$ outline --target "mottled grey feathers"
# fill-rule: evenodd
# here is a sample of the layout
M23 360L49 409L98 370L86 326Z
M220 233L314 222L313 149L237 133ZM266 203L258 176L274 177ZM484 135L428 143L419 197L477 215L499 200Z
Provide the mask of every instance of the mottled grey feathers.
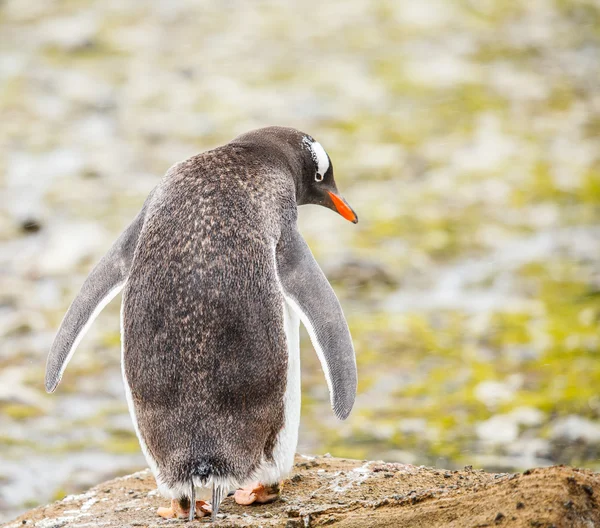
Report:
M138 239L144 220L148 203L151 199L151 194L141 211L130 225L120 236L109 251L94 268L84 283L79 293L69 308L62 322L47 359L45 386L48 392L53 392L61 380L62 374L72 354L88 327L99 312L120 290L126 281L129 273Z
M243 481L272 455L278 433L284 425L284 399L287 363L287 348L283 327L282 298L274 263L274 247L278 238L282 188L293 185L274 169L264 165L248 147L227 146L196 156L174 167L157 188L157 195L152 201L123 295L124 368L131 392L139 427L150 453L157 462L165 485L172 486L195 477Z
M91 273L65 316L47 360L46 389L53 392L72 353L86 328L111 294L124 286L122 320L124 373L129 386L138 427L147 452L158 468L157 478L168 488L213 480L213 519L227 489L218 482L245 482L264 463L272 462L277 436L285 424L284 401L288 355L283 316L283 303L287 300L306 326L323 365L335 414L342 419L349 415L356 393L356 368L351 338L338 300L296 227L297 203L319 203L318 188L305 191L301 176L314 181L315 162L302 144L303 134L295 130L273 127L243 135L226 145L193 157L172 167L145 203L144 208ZM324 184L335 190L331 166Z

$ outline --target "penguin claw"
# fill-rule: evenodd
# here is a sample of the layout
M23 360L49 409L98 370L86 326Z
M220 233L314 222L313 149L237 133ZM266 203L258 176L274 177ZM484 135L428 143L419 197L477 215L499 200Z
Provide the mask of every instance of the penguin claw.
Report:
M166 507L159 507L157 510L157 514L162 517L166 519L170 519L174 518L178 516L177 513L176 509L172 503L172 506L168 508ZM174 502L176 501L171 501Z
M189 515L189 508L185 509L182 507L178 500L174 499L171 502L171 507L159 507L157 510L157 514L165 519L182 518L187 518ZM201 500L196 500L196 518L202 518L212 513L212 508L210 504Z
M242 505L249 505L255 503L263 504L272 502L279 497L279 485L267 486L256 482L235 491L234 498L237 504Z
M212 513L212 508L210 504L209 503L202 500L197 500L196 503L196 516L201 518Z
M212 513L212 507L208 502L202 501L196 501L196 513L197 517L199 511L201 513L200 517L204 517L204 516L209 514Z

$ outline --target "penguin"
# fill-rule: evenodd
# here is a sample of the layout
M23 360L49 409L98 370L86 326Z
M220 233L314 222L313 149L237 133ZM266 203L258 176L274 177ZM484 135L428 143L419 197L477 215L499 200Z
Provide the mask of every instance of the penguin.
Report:
M149 195L138 215L91 272L62 321L47 360L45 383L47 392L54 392L72 355L97 314L122 291L121 320L122 373L128 405L137 437L162 495L171 499L171 506L158 508L158 515L166 518L211 516L216 520L222 498L233 490L237 504L266 503L278 498L280 481L291 471L298 439L300 404L299 324L304 324L322 366L334 414L343 421L351 413L357 390L357 368L351 335L338 299L297 228L297 206L313 203L329 208L355 224L358 216L337 191L331 160L321 144L308 135L292 128L268 127L243 134L226 144L173 165Z

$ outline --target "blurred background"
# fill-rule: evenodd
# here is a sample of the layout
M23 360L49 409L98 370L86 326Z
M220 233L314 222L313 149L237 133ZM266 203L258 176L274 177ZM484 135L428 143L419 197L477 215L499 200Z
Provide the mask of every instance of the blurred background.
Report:
M359 397L350 420L338 423L330 410L326 384L308 338L303 330L303 411L299 451L454 468L465 465L503 471L561 463L600 469L600 3L589 0L428 0L242 1L2 0L0 10L0 520L112 477L145 467L126 407L120 372L119 297L106 308L82 342L56 394L46 395L43 386L46 355L60 321L89 271L142 206L144 199L171 164L256 127L275 124L297 127L320 140L332 158L340 191L359 214L357 227L322 207L302 207L299 226L341 299L355 341L360 376Z

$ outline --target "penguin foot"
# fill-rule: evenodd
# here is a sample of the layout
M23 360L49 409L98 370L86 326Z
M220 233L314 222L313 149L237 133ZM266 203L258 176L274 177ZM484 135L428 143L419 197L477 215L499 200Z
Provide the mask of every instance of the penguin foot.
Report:
M183 507L179 500L175 499L172 499L170 508L163 507L159 507L157 511L158 515L166 519L181 518L188 518L189 514L189 501L187 507ZM196 518L201 518L212 513L212 509L210 504L201 500L196 500Z
M279 497L280 489L278 484L267 486L256 482L235 491L234 498L237 504L244 505L249 505L255 503L263 504L275 501Z

